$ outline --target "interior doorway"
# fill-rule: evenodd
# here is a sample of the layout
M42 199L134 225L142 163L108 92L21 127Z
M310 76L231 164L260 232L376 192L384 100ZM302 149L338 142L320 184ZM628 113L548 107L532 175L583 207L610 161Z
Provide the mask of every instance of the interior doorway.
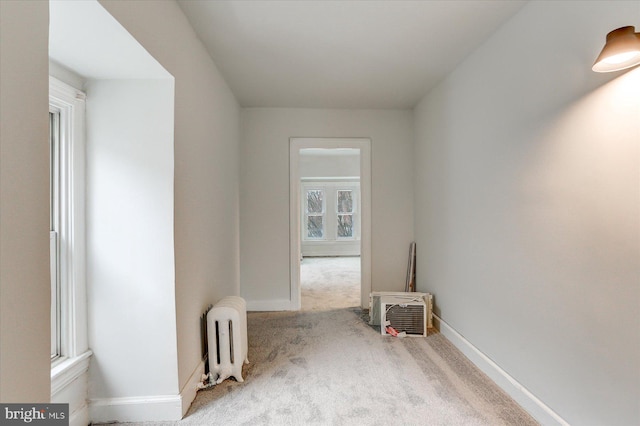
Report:
M299 151L301 248L300 282L302 310L322 310L346 308L360 306L360 238L361 234L360 153L360 149L348 148L329 149L311 148L303 148Z
M291 295L292 309L298 310L303 306L302 291L305 295L304 309L322 308L321 304L326 303L329 307L368 306L368 299L371 288L370 264L371 254L371 204L370 197L371 189L370 138L291 138L290 143L290 237ZM301 274L305 281L302 288Z

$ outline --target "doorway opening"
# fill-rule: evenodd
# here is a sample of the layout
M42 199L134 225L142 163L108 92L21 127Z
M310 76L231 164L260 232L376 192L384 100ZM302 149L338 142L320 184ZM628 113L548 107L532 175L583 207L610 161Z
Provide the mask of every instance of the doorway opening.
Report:
M307 311L330 310L356 307L360 306L360 288L361 284L360 269L360 256L339 256L337 257L303 257L301 261L300 272L301 300L301 309Z
M371 287L370 268L371 251L370 246L370 185L371 181L370 162L370 139L358 138L292 138L290 142L290 191L291 295L292 309L312 310L342 308L356 306L367 307Z

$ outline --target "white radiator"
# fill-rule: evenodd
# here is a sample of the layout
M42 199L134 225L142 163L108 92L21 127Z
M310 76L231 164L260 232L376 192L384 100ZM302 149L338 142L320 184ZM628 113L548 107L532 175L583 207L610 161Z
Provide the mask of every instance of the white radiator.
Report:
M208 312L207 317L208 358L211 381L217 384L232 376L239 382L243 382L242 369L244 363L248 363L248 349L246 303L243 298L236 296L230 296L222 299Z

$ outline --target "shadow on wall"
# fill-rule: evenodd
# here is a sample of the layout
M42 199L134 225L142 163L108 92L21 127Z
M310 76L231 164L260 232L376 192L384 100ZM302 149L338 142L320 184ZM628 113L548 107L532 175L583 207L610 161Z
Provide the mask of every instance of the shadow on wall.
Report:
M541 198L555 202L536 205L529 202L526 212L519 216L526 220L518 226L527 231L523 241L536 241L530 248L541 252L530 253L532 259L561 259L572 274L583 275L588 278L598 273L588 266L606 261L619 271L618 276L602 276L602 281L614 286L625 287L624 283L638 282L639 236L632 231L636 225L640 214L637 198L634 208L629 208L629 194L640 196L638 162L640 155L640 67L613 80L573 103L532 143L527 145L532 148L522 182L521 193L529 200ZM581 253L567 254L566 246L584 248ZM598 297L588 303L595 308L601 305L602 299ZM533 265L537 269L546 265ZM619 309L611 306L611 312Z

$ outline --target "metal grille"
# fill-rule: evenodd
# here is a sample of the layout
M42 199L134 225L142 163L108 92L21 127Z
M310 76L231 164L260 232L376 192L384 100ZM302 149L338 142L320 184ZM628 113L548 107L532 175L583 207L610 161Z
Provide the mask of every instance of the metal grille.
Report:
M423 335L425 334L425 314L424 312L425 306L420 304L413 304L401 305L396 305L386 306L386 320L390 321L390 325L399 332L404 331L408 334Z

